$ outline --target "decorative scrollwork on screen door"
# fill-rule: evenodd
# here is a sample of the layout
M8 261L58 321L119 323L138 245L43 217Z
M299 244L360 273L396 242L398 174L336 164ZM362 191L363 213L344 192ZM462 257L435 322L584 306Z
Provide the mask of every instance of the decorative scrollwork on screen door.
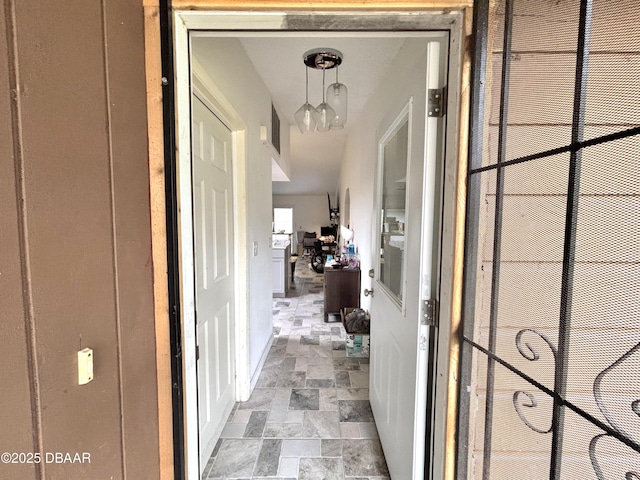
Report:
M557 355L557 350L552 341L543 333L533 329L522 329L517 333L515 343L520 354L526 359L533 362L541 359L541 354L534 346L528 337L536 337L544 341L551 351L555 363ZM516 390L513 395L513 403L518 415L525 425L535 432L545 434L551 432L553 428L553 419L551 425L546 429L535 426L525 415L525 408L536 409L539 405L535 395L533 393L522 390ZM528 403L524 403L523 395L528 401Z
M599 373L594 381L593 392L597 406L609 425L634 447L629 446L608 434L597 435L591 441L589 447L589 455L595 472L599 480L606 480L612 478L619 478L620 472L624 473L624 480L640 480L640 454L638 450L640 446L640 398L633 398L640 396L640 343L638 343L608 367ZM615 458L615 462L609 461L602 461L602 457ZM623 391L619 386L624 386Z

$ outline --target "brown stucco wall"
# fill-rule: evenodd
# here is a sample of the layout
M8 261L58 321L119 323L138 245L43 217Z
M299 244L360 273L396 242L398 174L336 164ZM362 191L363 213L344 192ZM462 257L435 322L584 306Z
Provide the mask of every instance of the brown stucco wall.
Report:
M157 385L151 251L144 50L143 12L141 3L127 0L54 2L11 0L3 2L0 26L0 280L0 452L88 452L92 463L23 465L0 463L0 478L23 479L45 478L60 479L148 479L159 478ZM76 352L86 346L94 348L95 378L89 385L77 386Z

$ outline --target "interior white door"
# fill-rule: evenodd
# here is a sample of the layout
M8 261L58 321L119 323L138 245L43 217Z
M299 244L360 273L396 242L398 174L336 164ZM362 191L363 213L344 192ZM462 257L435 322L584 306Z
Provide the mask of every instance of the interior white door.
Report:
M195 271L196 279L196 313L198 356L197 368L198 380L198 401L200 456L201 468L205 465L223 428L227 415L235 401L234 326L234 266L232 141L231 132L195 94L192 98L193 117L192 140L192 161Z
M436 228L440 205L436 177L443 124L442 118L427 116L428 90L441 87L444 81L442 58L447 43L432 41L425 44L424 54L416 60L415 68L407 74L407 85L401 89L407 94L400 98L380 126L376 196L377 219L374 228L374 294L371 305L371 378L370 401L391 475L395 479L422 479L424 474L428 379L427 368L429 356L436 352L429 352L429 328L421 322L424 312L424 300L437 296L437 274L439 235Z

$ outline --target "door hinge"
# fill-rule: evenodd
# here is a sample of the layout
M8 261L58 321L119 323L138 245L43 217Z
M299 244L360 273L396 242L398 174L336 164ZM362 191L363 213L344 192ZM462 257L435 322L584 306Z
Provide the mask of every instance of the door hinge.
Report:
M424 300L422 324L429 326L438 327L439 314L438 301L434 299Z
M428 89L428 117L443 117L445 113L446 97L446 91L445 87L440 89Z
M199 351L199 345L196 345L196 360L199 360L200 356Z

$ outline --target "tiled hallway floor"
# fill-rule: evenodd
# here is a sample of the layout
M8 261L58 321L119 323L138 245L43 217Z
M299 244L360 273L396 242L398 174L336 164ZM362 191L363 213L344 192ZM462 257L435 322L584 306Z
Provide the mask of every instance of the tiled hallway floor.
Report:
M274 342L251 398L236 404L203 474L203 479L260 479L267 478L313 480L347 480L390 479L369 403L369 358L348 358L345 349L345 332L340 322L326 324L323 320L323 276L308 268L308 260L301 257L297 264L294 282L287 298L273 299L274 329Z

